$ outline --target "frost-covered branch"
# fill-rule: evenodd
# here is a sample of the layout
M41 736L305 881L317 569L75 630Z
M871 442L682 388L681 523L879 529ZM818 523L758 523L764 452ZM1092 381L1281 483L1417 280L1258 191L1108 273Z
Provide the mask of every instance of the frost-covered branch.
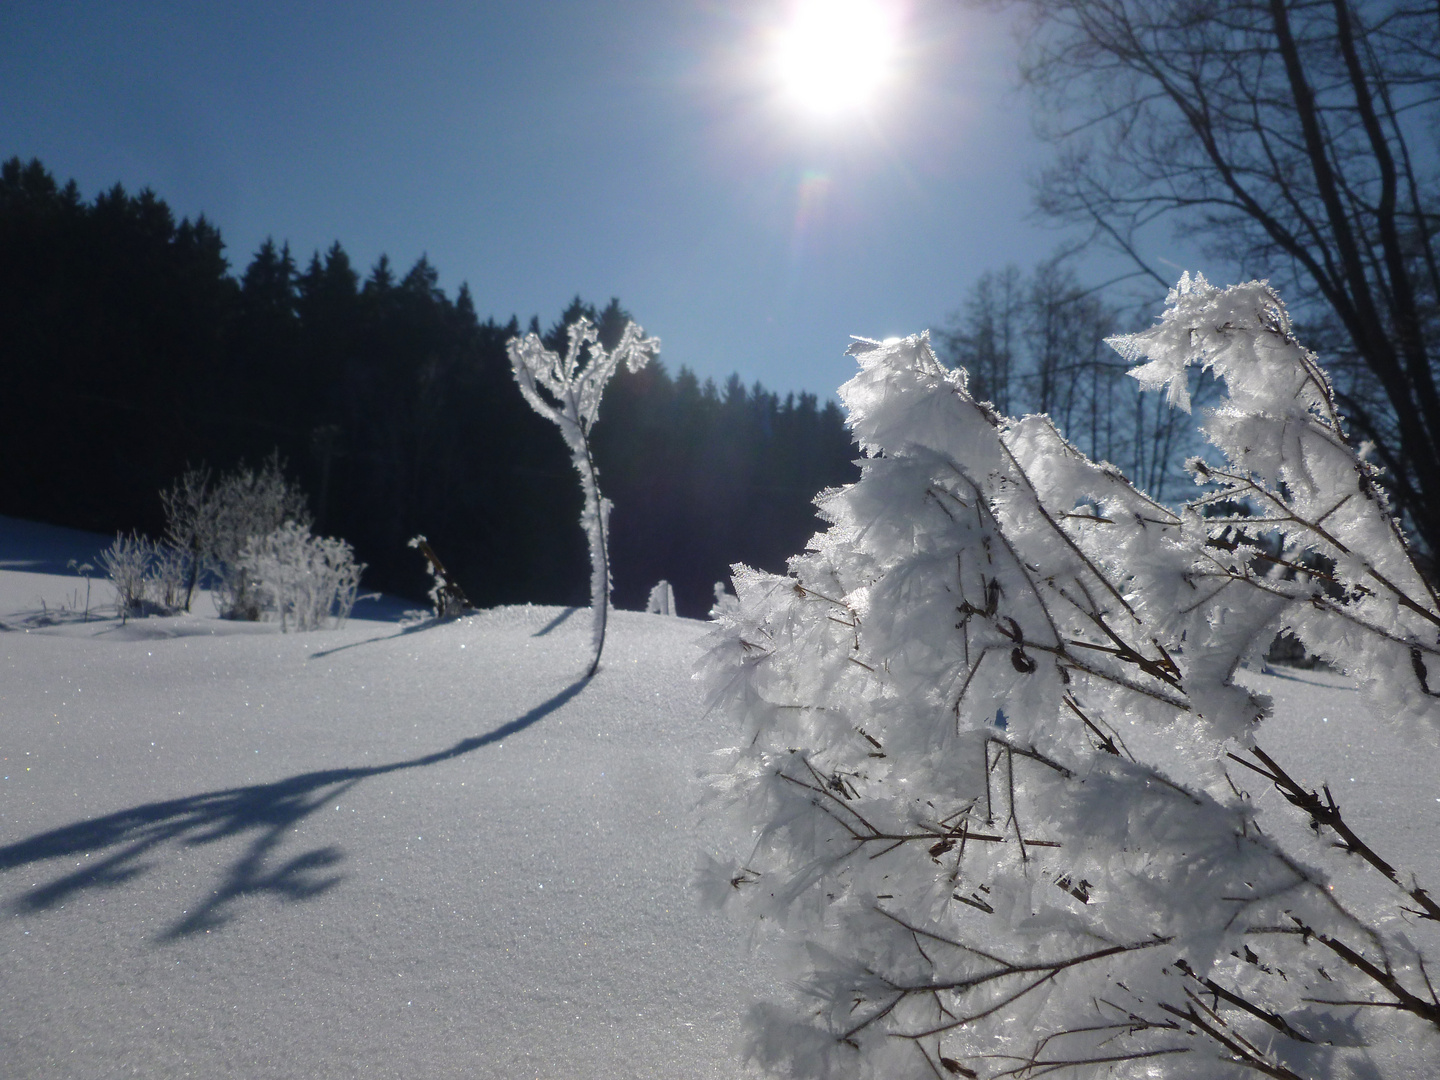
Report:
M628 322L616 347L608 351L600 345L598 331L584 316L568 327L568 349L563 357L546 348L536 333L512 339L506 344L515 378L526 401L541 415L558 425L569 449L586 497L580 521L589 542L591 560L592 636L594 655L586 677L594 676L603 648L611 588L608 550L608 519L612 504L599 493L598 474L589 443L590 430L596 419L605 386L622 361L634 373L660 350L660 339L645 337L642 328Z
M1338 836L1337 846L1362 858L1410 896L1422 909L1412 913L1422 918L1440 921L1440 907L1423 887L1415 886L1407 889L1396 868L1377 854L1344 820L1342 813L1327 784L1323 785L1324 800L1316 792L1305 788L1258 746L1251 746L1248 751L1262 764L1256 765L1228 751L1227 757L1271 782L1290 804L1302 810L1316 829L1328 828Z
M714 784L744 855L711 864L706 892L775 926L806 975L806 1004L757 1011L751 1052L765 1065L800 1076L1090 1075L1315 1077L1337 1075L1378 1047L1440 1025L1422 954L1400 928L1404 919L1433 917L1433 904L1339 814L1254 743L1270 702L1235 682L1236 671L1283 630L1358 679L1382 718L1435 731L1440 710L1430 678L1440 606L1407 551L1370 466L1348 445L1325 373L1294 338L1280 300L1260 283L1221 290L1184 278L1157 328L1116 342L1142 382L1184 407L1188 365L1210 369L1224 393L1201 427L1223 460L1191 465L1206 492L1178 514L1145 497L1112 467L1085 459L1045 417L1004 418L969 393L965 374L938 363L925 336L853 347L862 371L840 391L865 455L860 482L816 500L830 524L781 576L736 567L737 605L719 613L707 660L713 706L739 723L743 737ZM1279 846L1225 768L1239 760L1274 785L1309 821L1341 838L1320 856L1360 855L1394 885L1393 904L1352 914L1326 875Z

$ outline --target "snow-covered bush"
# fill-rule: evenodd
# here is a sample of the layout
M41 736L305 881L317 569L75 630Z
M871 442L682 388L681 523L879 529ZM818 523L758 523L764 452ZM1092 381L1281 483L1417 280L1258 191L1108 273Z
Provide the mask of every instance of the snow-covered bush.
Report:
M650 591L647 601L646 612L669 616L675 614L675 604L673 588L667 580L661 579Z
M213 596L223 618L258 619L263 611L252 581L239 561L240 552L252 538L267 536L288 521L307 528L311 521L303 491L285 478L279 458L273 454L258 470L243 465L212 482L208 468L189 469L161 496L167 519L167 539L172 547L189 555L191 569L186 585L185 606L188 610L193 589L203 574L215 577Z
M1346 441L1326 375L1294 338L1281 300L1263 283L1222 290L1184 277L1155 329L1114 341L1141 383L1186 408L1186 367L1202 364L1225 388L1201 428L1219 456L1190 464L1205 493L1178 513L1147 498L1112 467L1087 460L1042 416L1008 419L968 393L965 373L938 363L925 336L852 346L862 371L840 391L865 457L859 482L816 499L829 524L781 576L736 567L737 604L718 607L705 663L712 702L744 735L712 782L732 821L736 852L707 862L701 889L776 929L802 979L796 1002L756 1008L750 1053L771 1070L807 1077L1185 1076L1382 1077L1386 1050L1406 1045L1440 1066L1440 1004L1409 931L1440 912L1424 889L1378 853L1384 839L1357 836L1331 797L1310 790L1260 745L1269 702L1235 682L1237 668L1287 629L1313 654L1358 679L1378 721L1406 725L1432 745L1440 719L1440 603L1410 558L1370 466ZM1311 828L1308 847L1286 851L1261 827L1246 782L1274 785ZM1347 858L1367 861L1389 892L1326 876L1325 864Z
M133 531L130 535L118 533L113 545L101 552L101 565L116 592L116 610L124 618L134 615L172 615L183 607L186 581L189 572L190 560L186 553L167 543L158 543Z
M193 560L189 553L167 542L159 542L152 545L153 556L150 569L150 587L155 603L167 613L177 612L185 608L189 591L188 586Z
M117 594L117 609L124 615L148 613L171 614L189 608L195 586L206 572L214 577L213 595L221 617L257 620L269 614L279 619L282 629L316 630L332 617L338 627L349 617L364 566L355 562L350 545L343 540L312 537L304 493L284 478L278 458L273 455L258 471L242 466L212 483L208 468L190 469L161 495L167 518L166 540L158 543L134 533L120 536L101 559Z
M333 615L337 628L350 616L364 564L355 563L351 546L343 540L311 536L308 527L289 520L266 535L249 538L235 562L250 587L259 610L278 619L283 632L290 628L300 631L320 630Z
M166 543L188 556L188 566L183 607L189 611L194 590L204 569L212 500L209 469L203 466L198 468L188 468L171 486L159 493L166 518Z
M549 350L535 333L510 339L506 346L514 374L523 396L533 409L559 426L586 494L580 522L587 536L591 556L592 642L594 653L586 678L595 675L603 648L611 588L607 543L611 503L600 494L597 471L589 446L589 432L596 419L605 386L622 360L633 373L660 351L660 339L645 337L642 328L628 322L616 347L608 351L600 345L598 332L588 319L582 317L568 327L568 348L564 358Z
M115 541L100 554L102 568L116 592L116 611L124 617L148 612L153 601L152 575L156 554L155 543L133 531L129 535L117 533Z

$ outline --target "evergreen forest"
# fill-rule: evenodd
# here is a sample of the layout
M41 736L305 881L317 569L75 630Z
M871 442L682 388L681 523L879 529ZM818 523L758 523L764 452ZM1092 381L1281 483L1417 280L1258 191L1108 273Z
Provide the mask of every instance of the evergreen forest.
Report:
M266 241L239 274L232 272L220 230L204 218L181 220L149 189L132 196L118 185L86 201L73 181L63 185L39 162L14 158L0 170L0 513L103 532L136 529L158 535L164 526L158 493L190 465L225 470L277 454L310 496L316 533L345 537L368 566L364 586L419 599L429 583L422 561L405 541L424 532L474 603L585 604L588 597L588 559L579 520L581 493L560 437L521 399L504 346L521 329L534 329L563 352L566 325L582 314L593 318L609 346L630 317L617 299L599 308L576 297L553 326L481 317L466 285L447 297L425 256L401 273L383 256L362 276L339 243L299 261L286 246ZM811 499L820 489L855 479L855 450L837 405L807 393L779 395L733 376L722 386L658 362L612 380L593 436L603 491L615 504L610 533L616 604L640 609L657 579L672 582L680 614L702 616L735 561L778 571L818 527Z

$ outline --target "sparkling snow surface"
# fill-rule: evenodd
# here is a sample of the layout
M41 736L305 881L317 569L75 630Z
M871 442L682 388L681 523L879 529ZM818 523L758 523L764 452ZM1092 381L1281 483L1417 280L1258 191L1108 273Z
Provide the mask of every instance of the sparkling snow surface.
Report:
M763 959L746 952L744 930L700 909L688 884L700 850L716 844L695 809L704 754L734 739L723 721L704 717L690 672L703 623L617 612L599 675L584 685L589 620L558 608L508 608L408 633L383 603L338 631L282 635L275 626L222 623L202 597L192 617L81 622L86 583L64 568L68 558L95 560L96 537L0 518L0 823L0 1078L103 1077L733 1077L747 1074L737 1050L741 1017L752 1000L781 992ZM1246 674L1277 703L1259 742L1307 785L1328 781L1348 820L1390 860L1440 888L1440 782L1426 753L1371 722L1361 697L1331 673ZM1262 824L1292 841L1303 859L1313 840L1277 797L1239 779L1266 809ZM92 608L112 602L109 585L95 582ZM1356 863L1351 890L1375 874Z
M96 537L0 520L0 690L0 1075L6 1079L92 1077L732 1077L745 1074L736 1050L742 1014L755 994L776 992L737 926L699 907L688 883L706 839L696 810L696 770L730 733L702 714L691 670L701 622L618 612L595 680L578 681L589 658L587 612L514 607L408 633L398 623L355 619L339 631L281 635L277 627L220 622L206 597L187 618L79 622L86 584L64 569L68 557L94 558ZM112 603L112 589L96 581L91 606Z

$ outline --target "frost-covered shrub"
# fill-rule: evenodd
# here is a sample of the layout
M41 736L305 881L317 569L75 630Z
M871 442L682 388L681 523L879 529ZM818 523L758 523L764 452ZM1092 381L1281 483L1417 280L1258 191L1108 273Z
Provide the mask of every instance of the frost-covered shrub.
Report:
M1262 283L1221 290L1185 277L1155 329L1114 341L1141 383L1186 408L1186 367L1202 364L1224 385L1224 398L1201 425L1218 458L1190 464L1205 493L1178 513L1147 498L1112 467L1085 459L1045 417L1004 418L968 393L965 374L938 363L925 336L852 346L862 371L840 391L865 457L859 482L816 499L829 525L781 576L736 567L737 603L717 606L706 662L712 703L743 729L713 787L731 817L737 855L708 861L701 889L776 929L800 979L798 1000L754 1011L751 1054L770 1069L803 1077L1175 1076L1380 1077L1384 1051L1408 1044L1440 1063L1440 1005L1406 922L1440 917L1427 892L1352 830L1333 800L1305 788L1259 742L1270 703L1234 682L1235 670L1283 630L1360 682L1379 722L1408 724L1432 740L1440 721L1440 604L1410 558L1371 468L1346 441L1326 376L1294 338L1282 302ZM1288 852L1260 828L1246 782L1273 783L1314 830L1310 847ZM1345 896L1320 867L1346 855L1368 861L1392 890Z
M134 533L120 536L101 559L117 593L117 606L122 614L173 613L189 607L195 586L206 572L214 577L213 595L221 617L257 620L269 614L279 619L282 629L315 630L333 616L337 626L347 619L355 601L363 564L356 564L351 547L342 540L312 537L304 494L284 478L277 456L272 456L258 471L242 466L212 482L208 468L190 469L161 495L167 518L166 540L158 543Z
M184 608L187 602L188 586L193 560L189 553L167 542L159 542L152 545L153 556L150 572L150 586L154 601L167 612L175 612Z
M129 535L118 533L113 545L101 552L101 565L115 590L117 612L123 616L157 614L166 615L176 613L183 605L184 583L188 570L189 561L185 553L166 543L158 543L133 531Z
M587 536L591 556L592 642L595 654L585 677L593 676L598 667L604 641L611 588L608 551L608 519L612 504L600 494L597 471L588 442L606 384L622 360L633 373L659 352L660 339L645 337L642 328L628 322L615 349L607 351L600 344L597 329L583 316L568 328L569 345L564 358L546 348L536 333L510 339L506 346L521 393L536 412L557 424L570 450L586 496L580 522Z
M131 534L117 533L114 543L100 553L103 570L115 590L117 610L123 614L135 614L144 610L148 593L147 580L154 549L153 542L133 531Z
M188 610L193 589L204 574L214 577L213 597L223 618L258 619L262 612L262 603L246 570L239 563L240 552L252 538L267 536L288 521L307 527L311 521L304 492L285 478L279 458L273 454L258 470L243 465L213 481L208 468L189 469L161 496L167 519L167 538L173 547L188 554L191 560L184 601Z
M351 545L340 539L313 537L307 527L290 520L268 534L250 538L239 554L235 563L244 576L261 611L280 620L282 632L292 628L300 632L321 629L333 615L336 626L343 625L352 610L364 565L355 562Z
M189 611L194 590L205 567L208 526L212 513L210 507L211 493L209 468L188 468L168 489L159 493L166 518L166 539L170 546L188 555L188 566L183 607Z

